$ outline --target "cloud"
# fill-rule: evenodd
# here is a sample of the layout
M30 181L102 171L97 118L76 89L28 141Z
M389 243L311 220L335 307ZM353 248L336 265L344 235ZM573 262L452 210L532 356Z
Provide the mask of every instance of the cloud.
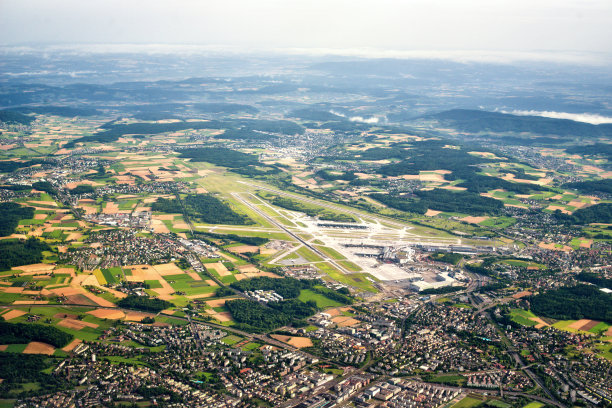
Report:
M368 47L354 48L320 48L314 47L308 48L251 46L247 47L239 45L187 44L177 43L173 44L153 43L144 44L128 43L112 43L74 44L21 45L17 46L0 44L0 54L39 54L43 53L58 54L66 53L73 54L81 54L136 53L152 55L265 55L271 54L280 56L289 55L317 57L335 56L353 58L375 59L379 58L394 59L443 60L463 63L488 63L507 64L525 62L542 62L566 64L597 65L608 65L612 63L612 53L597 53L585 51L536 51L470 50L412 50L384 49Z
M365 117L357 116L353 116L355 117L351 117L348 119L352 122L357 122L369 124L375 124L379 122L379 118L375 117L363 118Z
M584 113L578 114L574 113L550 111L521 110L514 110L512 111L502 111L502 113L508 113L523 116L538 116L559 119L566 119L593 124L595 125L612 123L612 117L603 116L598 114Z
M356 122L370 124L375 124L379 123L380 119L377 117L370 117L366 118L359 116L353 116L348 118L350 122ZM344 114L333 110L328 111L335 115L345 118L348 117Z

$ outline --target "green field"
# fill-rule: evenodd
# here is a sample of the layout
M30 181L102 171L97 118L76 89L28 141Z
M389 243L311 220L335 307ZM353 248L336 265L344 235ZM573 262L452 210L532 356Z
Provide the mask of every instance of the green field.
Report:
M242 345L242 350L247 351L255 350L256 349L262 346L260 345L262 344L254 342L250 342L243 346Z
M321 294L312 291L308 289L304 289L300 291L298 299L304 302L311 301L309 300L314 300L319 308L325 308L342 306L342 304L328 298Z
M463 386L466 382L466 378L461 375L446 374L442 375L435 376L427 381L439 383L456 386Z
M13 323L26 323L29 315L36 315L41 316L39 323L51 325L63 331L73 335L76 338L87 341L94 341L106 330L112 326L112 321L100 319L86 313L93 308L81 307L71 307L65 306L47 307L33 306L31 307L15 307L15 309L20 309L29 312L10 321ZM89 327L85 327L79 330L70 329L57 325L63 319L54 316L62 314L71 314L81 316L83 321L95 324L99 326L95 328ZM50 321L50 323L45 322Z
M338 282L363 290L376 293L378 291L374 288L373 283L368 278L375 280L371 275L364 273L359 273L343 274L330 264L326 262L317 263L316 266L320 271L328 275L332 279Z
M345 257L337 251L332 248L323 246L316 246L316 248L322 252L327 255L332 259L337 260L341 260L345 259Z
M509 404L499 400L493 399L488 401L487 400L487 405L490 406L492 406L498 408L509 408L513 407Z
M531 312L520 309L511 309L510 314L512 321L513 321L524 326L534 326L539 324L529 318L538 317Z
M319 256L306 247L301 247L295 252L307 261L310 262L320 262L324 260Z
M149 285L150 289L155 289L162 288L162 287L161 283L157 280L145 280L144 283L148 285Z
M490 218L479 223L482 226L496 228L500 229L504 229L515 224L517 222L516 219L509 217L493 217L495 218Z
M570 326L578 320L561 320L554 323L553 326L558 329L568 331L574 333L592 333L596 334L601 333L607 330L611 326L608 324L603 322L599 322L596 326L587 331L575 329L568 326Z
M111 284L115 284L121 282L123 279L122 269L119 267L113 267L106 269L102 269L102 273L107 283Z
M453 406L452 408L470 408L475 407L480 405L484 402L483 401L479 399L473 397L467 396Z
M524 408L539 408L544 406L545 405L544 403L532 401L523 407Z
M202 281L196 281L187 274L178 274L176 275L168 275L164 277L165 279L175 291L183 292L186 296L192 295L215 292L217 286L209 286L206 282ZM233 274L231 277L233 278Z
M227 345L231 346L238 343L243 340L241 337L234 335L229 335L221 339L222 342Z
M352 272L359 272L363 269L354 263L346 260L340 260L342 261L338 261L338 263L348 270Z
M522 268L535 267L539 269L541 269L545 268L545 266L541 264L534 262L525 261L516 259L506 259L498 262L501 263L505 264Z
M611 361L612 361L612 343L606 342L607 343L602 343L597 345L596 348L597 352L603 357Z

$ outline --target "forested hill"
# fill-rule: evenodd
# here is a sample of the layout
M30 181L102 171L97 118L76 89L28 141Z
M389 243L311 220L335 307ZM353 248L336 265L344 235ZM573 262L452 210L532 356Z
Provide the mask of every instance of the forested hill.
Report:
M518 133L527 132L542 135L557 135L561 137L581 137L590 138L612 136L612 124L606 124L596 125L564 119L547 118L538 116L521 116L496 112L460 109L451 110L429 115L423 117L437 120L460 131L473 133L482 132L513 132Z
M34 118L12 110L0 110L0 122L11 124L17 124L28 125L36 119Z
M90 142L99 143L108 143L116 141L120 137L126 135L154 135L169 132L175 132L187 129L225 129L224 133L217 137L225 139L269 139L274 134L303 134L306 129L294 122L286 120L242 119L221 121L217 120L187 122L155 123L141 122L125 124L112 121L100 126L99 131L91 136L85 136L68 142L64 147L71 148L77 144Z

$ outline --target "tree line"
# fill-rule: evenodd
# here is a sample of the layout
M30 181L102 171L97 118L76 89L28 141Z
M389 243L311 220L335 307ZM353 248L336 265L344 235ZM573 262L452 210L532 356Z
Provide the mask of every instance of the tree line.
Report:
M23 240L11 239L0 240L0 271L7 270L13 267L24 265L39 263L44 259L43 252L51 249L46 243L31 236L28 240L24 241Z
M237 213L227 204L219 199L210 194L195 194L193 195L188 195L182 200L186 210L183 212L183 207L177 198L173 199L159 198L151 205L152 211L156 211L168 213L187 213L184 215L205 223L214 224L248 225L254 223L248 216Z
M543 293L530 298L531 311L537 315L562 320L592 319L604 321L608 323L612 323L612 295L603 292L593 285L580 284L572 287L565 287Z
M32 341L37 341L46 343L58 348L66 346L73 338L73 336L55 327L36 323L11 323L0 321L0 344L19 344L28 343Z
M0 218L0 236L8 236L14 233L19 224L19 221L25 219L33 219L35 212L35 208L24 206L11 202L5 202L0 204L0 214L3 214Z
M451 191L437 188L433 190L425 190L415 191L413 197L378 193L370 194L370 197L388 206L402 211L411 212L419 214L425 214L428 209L446 212L453 212L470 214L474 215L493 214L498 214L503 207L503 202L498 200L467 191Z
M123 308L134 309L152 312L156 313L169 308L173 306L173 304L167 301L161 299L144 297L135 295L130 295L125 298L120 300L117 304L118 306Z

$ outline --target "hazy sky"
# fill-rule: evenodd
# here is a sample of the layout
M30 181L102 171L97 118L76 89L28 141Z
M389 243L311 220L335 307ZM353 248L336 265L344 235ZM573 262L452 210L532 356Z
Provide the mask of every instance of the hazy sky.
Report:
M0 0L0 44L9 45L41 43L121 43L190 44L265 49L288 48L308 48L402 50L480 51L515 52L536 51L612 53L612 0L214 0Z

